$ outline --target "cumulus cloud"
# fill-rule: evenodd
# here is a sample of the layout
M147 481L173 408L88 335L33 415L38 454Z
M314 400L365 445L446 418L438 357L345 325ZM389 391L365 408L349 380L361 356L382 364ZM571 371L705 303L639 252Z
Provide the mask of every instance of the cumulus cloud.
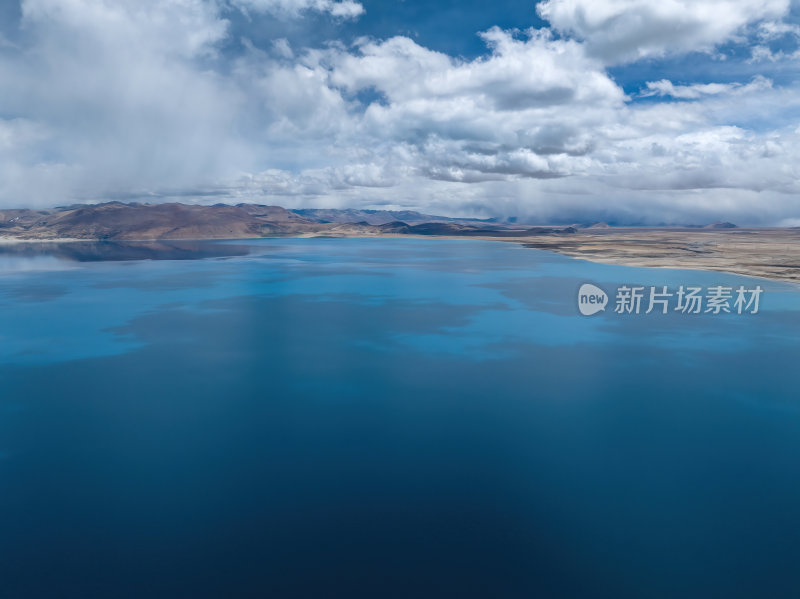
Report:
M656 77L640 83L641 93L627 95L607 71L609 62L708 48L733 37L752 24L759 44L790 29L775 24L786 8L784 1L604 2L549 0L540 9L562 36L547 29L508 32L495 27L481 34L487 52L473 60L454 57L402 36L307 48L283 38L252 41L229 11L242 9L298 18L311 10L339 20L358 16L364 7L352 1L316 0L24 0L19 40L0 48L0 206L41 206L119 198L270 202L290 206L394 206L473 216L519 215L542 221L607 220L618 222L701 222L712 220L767 223L800 217L800 133L795 130L800 101L797 88L759 76L723 83L701 81L684 84Z
M744 94L762 91L772 87L773 82L762 76L757 76L748 84L730 83L725 84L717 83L682 85L675 85L671 81L664 79L658 81L646 83L646 89L641 93L642 97L660 96L688 100L698 99L707 96L713 96L723 94Z
M760 23L755 32L756 43L750 47L751 56L748 63L794 61L800 56L800 49L797 45L800 41L800 28L797 24L778 21ZM772 46L777 46L774 50Z
M608 113L623 105L624 94L595 61L586 57L581 46L575 42L553 39L547 32L529 31L522 39L496 28L482 34L492 51L488 57L462 62L422 47L407 38L398 37L381 42L366 42L354 53L336 50L321 57L319 64L328 71L330 84L351 95L369 89L381 95L386 102L372 102L359 122L359 132L377 144L387 138L405 144L423 172L434 178L455 181L493 179L500 175L546 178L562 176L573 171L593 146L591 131Z
M649 0L546 0L537 5L537 12L558 31L585 41L593 54L612 64L632 61L646 57L695 51L706 51L737 36L743 28L753 23L778 20L788 13L790 0L764 0L757 2L749 0L663 0L656 2Z
M234 6L246 9L273 13L281 15L297 16L304 11L316 11L329 13L333 16L345 19L354 19L362 15L365 11L362 4L351 0L230 0Z
M196 185L224 173L217 152L227 152L246 162L246 150L228 135L234 110L242 101L238 91L225 86L217 74L197 67L197 61L213 59L217 43L227 35L227 25L210 3L199 0L141 0L135 3L82 0L26 0L22 6L22 26L28 36L21 48L0 53L0 83L4 91L0 103L0 113L16 115L45 135L35 148L23 153L13 153L3 167L7 175L0 180L0 195L5 203L45 205L81 197L91 197L121 189L135 189L163 185Z
M113 2L106 0L24 0L22 7L23 26L32 28L36 33L37 51L50 52L52 45L68 41L70 46L62 45L60 49L69 51L84 42L83 49L92 44L107 48L126 47L131 54L139 50L166 56L192 57L205 52L212 52L215 43L226 37L228 22L219 18L217 3L201 0L146 0Z

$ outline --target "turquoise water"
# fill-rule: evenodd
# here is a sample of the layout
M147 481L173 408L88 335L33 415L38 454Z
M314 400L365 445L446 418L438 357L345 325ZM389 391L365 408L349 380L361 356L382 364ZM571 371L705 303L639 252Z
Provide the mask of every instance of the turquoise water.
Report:
M800 395L800 287L719 273L598 265L505 243L433 240L284 239L217 243L130 245L0 246L0 597L800 597ZM612 293L619 285L763 287L759 314L615 314L612 307L590 318L578 314L577 289L587 281Z

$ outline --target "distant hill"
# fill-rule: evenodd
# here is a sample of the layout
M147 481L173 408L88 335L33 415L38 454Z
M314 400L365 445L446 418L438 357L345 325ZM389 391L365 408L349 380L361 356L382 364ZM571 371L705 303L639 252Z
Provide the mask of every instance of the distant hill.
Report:
M455 236L479 236L502 237L522 237L534 235L559 234L568 234L575 233L576 229L569 227L539 227L508 229L489 226L476 226L453 223L424 223L413 225L398 221L378 226L383 233L422 235Z
M94 205L77 205L45 211L20 210L0 211L0 236L39 239L73 238L78 239L108 239L127 240L228 238L258 237L270 234L291 234L315 229L314 223L280 207L247 204L206 206L188 205L178 203L146 204L111 202Z
M494 219L457 218L431 215L413 211L366 210L352 209L298 209L290 211L302 217L318 223L364 224L375 225L382 225L394 222L414 223L429 222L436 222L493 223Z
M597 222L593 223L584 223L572 225L575 229L609 229L612 227L608 223L604 222Z
M125 203L115 201L106 203L69 205L48 210L14 209L0 211L0 239L54 240L59 239L94 240L187 240L247 238L293 236L360 236L417 235L509 238L542 235L569 235L580 232L606 234L615 230L604 222L590 222L566 226L540 226L525 224L517 219L465 219L430 215L414 211L310 209L288 210L278 206L240 203L236 205L218 204L212 205ZM716 222L705 226L663 227L667 229L725 230L738 229L731 222Z
M252 204L224 205L189 205L178 203L152 204L109 202L92 205L75 205L40 211L24 209L0 211L0 238L43 240L69 239L88 240L186 240L248 238L311 235L354 236L377 236L391 234L463 236L518 237L551 233L562 234L575 233L575 228L523 227L506 223L495 223L473 219L455 219L425 215L417 212L343 210L287 210L282 207ZM397 214L405 216L405 220L396 219Z

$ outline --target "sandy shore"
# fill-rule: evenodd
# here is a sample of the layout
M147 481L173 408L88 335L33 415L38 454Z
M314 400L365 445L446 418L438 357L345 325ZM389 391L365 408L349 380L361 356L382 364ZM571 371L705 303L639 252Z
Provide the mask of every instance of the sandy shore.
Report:
M512 240L531 248L551 250L572 257L603 263L647 267L713 270L791 282L800 284L800 229L748 229L714 230L642 229L625 229L583 230L574 235L517 238ZM513 241L507 238L498 240Z

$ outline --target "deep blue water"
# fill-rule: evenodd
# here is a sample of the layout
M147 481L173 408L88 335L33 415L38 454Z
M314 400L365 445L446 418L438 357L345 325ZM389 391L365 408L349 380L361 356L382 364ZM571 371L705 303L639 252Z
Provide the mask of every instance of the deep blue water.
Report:
M0 246L0 598L411 597L797 598L800 594L800 289L790 285L717 273L597 265L504 243L469 241L296 239L174 245ZM612 291L621 284L763 286L759 314L578 314L576 293L585 281Z

